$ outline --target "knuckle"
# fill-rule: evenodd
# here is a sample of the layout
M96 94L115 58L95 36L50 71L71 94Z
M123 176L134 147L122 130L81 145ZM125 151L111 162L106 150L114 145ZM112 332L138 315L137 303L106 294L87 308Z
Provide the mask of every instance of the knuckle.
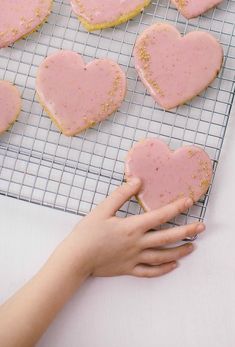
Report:
M176 210L177 214L183 213L182 212L184 211L184 206L182 202L180 202L178 206L177 211Z
M146 250L146 243L144 242L143 241L141 238L137 238L136 243L136 249L139 253L140 254L145 248Z
M135 229L138 234L143 234L145 231L145 229L143 225L139 223L135 223Z
M178 204L175 208L175 210L173 212L174 215L177 215L181 213L182 212L182 208L181 205Z
M140 253L139 256L139 262L142 263L147 263L148 262L148 258L146 254L146 251L144 251Z
M126 231L126 236L128 239L132 239L136 237L137 233L137 231L133 229L130 229Z
M179 214L185 211L185 202L184 200L181 200L177 201L176 211L177 209L176 213Z
M157 251L147 251L143 253L143 257L142 257L144 262L148 264L153 264L159 261L159 255Z
M170 217L169 213L165 212L166 213L161 214L158 219L159 224L163 224L170 219Z
M153 253L149 254L148 258L148 262L151 264L154 264L158 262L159 260L159 256L156 254Z
M172 239L171 235L167 233L167 235L166 233L162 239L163 243L163 244L167 244L171 242L172 240Z

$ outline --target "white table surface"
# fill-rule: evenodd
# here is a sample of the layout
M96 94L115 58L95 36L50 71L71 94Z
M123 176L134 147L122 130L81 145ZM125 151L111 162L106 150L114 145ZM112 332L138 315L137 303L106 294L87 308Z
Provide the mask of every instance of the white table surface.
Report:
M235 208L234 204L235 186L234 182L235 172L235 116L234 111L231 119L206 217L207 233L196 242L198 246L194 254L181 262L181 266L172 274L158 279L137 279L128 277L105 279L90 279L63 310L39 343L37 347L205 347L235 347L235 235L234 220ZM0 301L4 300L21 286L37 271L58 243L66 236L78 219L76 216L23 202L0 196L1 217L0 240Z

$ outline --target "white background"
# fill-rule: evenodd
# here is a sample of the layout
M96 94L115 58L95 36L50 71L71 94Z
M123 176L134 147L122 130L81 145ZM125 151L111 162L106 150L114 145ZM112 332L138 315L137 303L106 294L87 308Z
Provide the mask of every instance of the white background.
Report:
M90 279L64 309L39 343L37 347L184 347L235 347L235 237L234 222L235 208L234 203L235 187L234 183L235 171L235 121L233 112L230 122L206 217L207 233L196 242L197 248L194 254L182 261L180 266L174 273L158 279L113 278L109 279ZM27 281L40 267L59 242L66 236L77 221L79 217L0 196L1 218L0 241L0 300L3 301Z

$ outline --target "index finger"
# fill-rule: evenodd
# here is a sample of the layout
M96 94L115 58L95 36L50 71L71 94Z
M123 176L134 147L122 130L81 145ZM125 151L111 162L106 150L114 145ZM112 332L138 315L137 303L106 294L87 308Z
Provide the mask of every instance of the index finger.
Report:
M94 212L98 213L103 216L108 217L113 216L123 204L127 201L133 196L137 194L141 187L141 181L139 178L135 177L120 186L114 190L114 192L107 197L103 202L98 205L94 211Z
M141 227L145 231L147 231L167 222L188 209L193 205L193 200L189 198L183 198L185 199L180 199L165 206L156 210L149 212L147 212L141 215L130 217L132 220L136 225L136 227Z

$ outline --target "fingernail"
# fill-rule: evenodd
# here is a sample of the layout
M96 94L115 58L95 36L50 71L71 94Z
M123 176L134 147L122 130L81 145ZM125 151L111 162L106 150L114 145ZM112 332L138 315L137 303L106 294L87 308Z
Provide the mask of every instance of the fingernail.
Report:
M177 262L176 262L172 264L172 268L177 268L178 264Z
M140 178L136 177L132 177L129 181L128 179L128 184L132 185L130 186L135 186L140 184L141 182Z
M192 252L194 249L194 245L192 243L188 243L187 246L190 252Z
M198 233L203 232L206 228L205 224L204 223L200 223L196 228L196 230Z
M189 198L189 200L188 198L185 202L185 206L186 208L190 208L193 204L194 203L193 200Z

